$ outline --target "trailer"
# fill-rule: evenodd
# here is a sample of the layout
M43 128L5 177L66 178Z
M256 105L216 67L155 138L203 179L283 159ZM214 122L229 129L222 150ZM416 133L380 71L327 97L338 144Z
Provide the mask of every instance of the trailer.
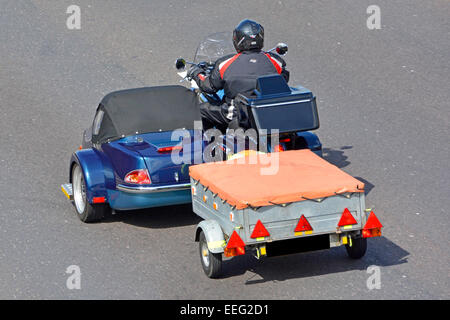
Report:
M206 163L190 167L191 188L193 211L203 219L196 228L195 239L199 244L200 260L205 274L211 278L220 277L223 260L250 252L260 258L324 249L344 245L350 258L358 259L365 255L367 244L367 238L381 235L381 224L373 212L365 209L364 183L356 179L307 149L265 154L256 153L221 162ZM269 161L277 161L277 172L273 174L261 174Z

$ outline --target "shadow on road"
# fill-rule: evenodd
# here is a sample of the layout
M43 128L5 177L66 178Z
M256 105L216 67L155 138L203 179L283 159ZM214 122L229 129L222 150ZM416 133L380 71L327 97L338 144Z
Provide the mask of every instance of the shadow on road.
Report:
M243 274L250 270L250 277L246 279L245 284L249 285L273 281L274 282L336 273L340 273L355 270L365 271L369 266L374 265L382 267L387 267L407 263L407 257L410 253L384 237L368 239L368 250L365 256L359 260L355 260L348 258L346 251L344 247L339 247L326 250L269 258L258 260L249 254L224 262L223 271L223 278L231 277Z
M171 228L183 226L195 225L199 223L202 219L193 213L191 203L188 204L153 208L129 211L118 211L113 215L107 219L104 220L103 223L114 222L120 222L140 227L151 228Z
M364 190L366 197L369 193L375 186L371 183L365 179L361 177L355 176L355 178L364 183Z
M340 168L343 168L349 165L351 162L347 160L349 158L344 154L345 150L351 149L354 147L350 146L343 146L339 150L328 148L323 148L322 153L323 151L323 158L334 165Z
M342 168L346 167L352 162L348 161L348 157L345 154L345 150L351 149L354 147L350 146L342 146L338 151L337 149L325 148L323 150L323 158L332 164L338 167L338 168ZM359 180L365 184L365 195L369 194L369 193L375 186L367 180L361 177L354 177Z

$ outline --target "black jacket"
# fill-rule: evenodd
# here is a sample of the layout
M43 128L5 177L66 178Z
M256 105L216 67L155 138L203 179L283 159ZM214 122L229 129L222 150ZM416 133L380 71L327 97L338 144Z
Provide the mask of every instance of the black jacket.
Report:
M202 91L209 93L214 93L219 90L224 89L226 103L229 103L239 93L246 95L251 95L256 87L257 78L265 75L276 74L281 74L288 83L289 79L289 72L285 69L286 63L281 57L273 53L269 53L259 50L246 51L233 55L229 55L217 60L213 69L208 77L203 74L199 74L194 78Z

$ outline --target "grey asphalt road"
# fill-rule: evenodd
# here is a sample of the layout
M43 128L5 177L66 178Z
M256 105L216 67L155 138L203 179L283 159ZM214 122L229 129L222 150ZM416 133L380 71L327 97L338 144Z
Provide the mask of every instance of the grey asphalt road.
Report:
M40 0L0 1L0 298L23 299L81 298L180 299L449 299L450 187L449 144L450 4L447 0L359 0L301 1L297 0L263 1L166 1ZM366 183L367 207L373 207L384 226L382 238L370 239L368 253L359 261L349 260L343 248L274 258L260 261L248 256L235 258L226 264L223 279L211 280L204 275L199 261L197 244L193 240L195 226L199 221L188 205L118 214L99 224L82 224L58 187L67 180L69 157L80 143L82 130L90 124L97 104L105 93L118 89L175 83L179 81L172 64L177 57L191 58L200 39L210 33L230 30L246 16L259 21L265 26L267 48L282 40L290 46L287 60L293 84L301 84L317 94L321 125L318 133L324 145L325 158ZM68 30L66 9L72 3L81 7L81 30ZM374 3L381 8L381 30L368 30L366 8ZM81 290L68 290L66 268L78 264L81 274ZM380 266L382 288L369 290L366 284L370 265Z

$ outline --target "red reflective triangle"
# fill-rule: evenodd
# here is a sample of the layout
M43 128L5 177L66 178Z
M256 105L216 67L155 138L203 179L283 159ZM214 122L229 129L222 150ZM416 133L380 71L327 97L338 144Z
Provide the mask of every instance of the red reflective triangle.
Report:
M345 208L345 209L338 224L339 227L343 226L357 224L357 222L348 209L349 208Z
M363 229L366 230L371 229L380 228L384 227L382 225L372 210L371 213L370 213L367 221Z
M229 249L241 247L245 247L245 243L243 241L239 236L237 232L234 230L228 242L227 247Z
M297 232L308 231L312 231L313 229L304 215L302 215L294 231Z
M251 235L251 239L252 238L266 237L270 235L270 234L264 226L260 220L258 220Z

